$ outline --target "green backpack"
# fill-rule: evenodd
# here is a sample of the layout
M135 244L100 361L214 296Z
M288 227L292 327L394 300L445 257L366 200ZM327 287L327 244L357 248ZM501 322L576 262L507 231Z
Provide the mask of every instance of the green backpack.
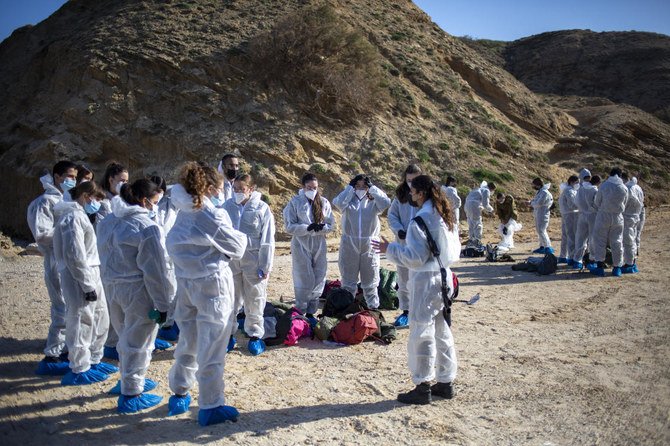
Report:
M324 317L326 316L320 318L314 329L314 333L317 338L324 341L328 340L334 327L339 323L339 319L334 317Z
M396 289L397 279L397 272L383 268L380 268L380 281L378 287L378 293L380 302L379 309L386 310L394 310L399 308L399 301Z

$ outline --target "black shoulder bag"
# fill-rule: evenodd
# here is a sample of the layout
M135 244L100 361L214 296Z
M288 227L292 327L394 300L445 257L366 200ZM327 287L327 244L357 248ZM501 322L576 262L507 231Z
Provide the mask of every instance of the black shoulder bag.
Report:
M420 216L416 216L413 220L415 221L421 230L425 232L429 248L434 257L436 258L440 268L441 280L441 291L444 304L443 315L449 327L451 327L451 311L452 301L449 295L449 288L447 282L447 273L446 269L442 263L440 257L440 251L438 246L432 237L424 220Z

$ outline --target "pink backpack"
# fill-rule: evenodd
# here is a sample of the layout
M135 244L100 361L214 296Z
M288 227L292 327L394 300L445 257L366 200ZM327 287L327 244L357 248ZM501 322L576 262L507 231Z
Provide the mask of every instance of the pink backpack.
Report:
M283 344L288 346L292 346L296 344L300 338L307 337L312 337L312 332L311 327L308 321L301 317L294 317L291 321L291 325L284 341L283 340Z

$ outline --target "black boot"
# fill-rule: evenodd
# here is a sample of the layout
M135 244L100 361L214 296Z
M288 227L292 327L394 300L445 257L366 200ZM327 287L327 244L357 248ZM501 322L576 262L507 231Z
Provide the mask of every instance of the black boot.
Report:
M431 388L429 383L425 382L418 385L412 390L406 393L402 393L398 395L397 400L402 403L407 404L418 404L423 405L430 404L432 400L431 397Z
M431 395L441 397L447 399L452 399L456 393L453 387L452 383L442 383L438 382L430 387Z

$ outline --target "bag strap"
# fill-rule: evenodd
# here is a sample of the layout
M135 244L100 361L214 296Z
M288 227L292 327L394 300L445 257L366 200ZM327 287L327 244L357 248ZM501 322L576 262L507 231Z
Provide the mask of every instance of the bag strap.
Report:
M449 296L449 288L447 282L447 272L441 260L439 247L433 238L425 222L421 216L417 216L413 219L419 227L426 235L428 245L431 252L436 259L440 268L441 280L441 291L444 304L443 315L449 327L451 327L451 312L452 300Z

